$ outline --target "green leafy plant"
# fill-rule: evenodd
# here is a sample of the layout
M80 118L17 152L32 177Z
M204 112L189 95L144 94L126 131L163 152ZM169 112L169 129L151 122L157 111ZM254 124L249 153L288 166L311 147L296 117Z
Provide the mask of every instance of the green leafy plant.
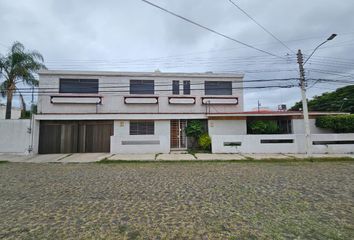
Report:
M339 115L325 116L321 116L317 118L315 123L317 127L321 128L330 129L337 133L354 133L354 114L350 114L352 115Z
M268 120L257 120L250 122L248 125L249 133L254 134L276 134L280 132L280 130L278 125L276 121Z
M198 139L205 131L203 127L203 125L201 121L199 120L190 120L192 121L188 121L188 123L185 129L185 132L188 137L192 137Z
M199 137L198 142L200 147L204 150L210 150L211 148L211 140L210 136L206 133L205 133Z

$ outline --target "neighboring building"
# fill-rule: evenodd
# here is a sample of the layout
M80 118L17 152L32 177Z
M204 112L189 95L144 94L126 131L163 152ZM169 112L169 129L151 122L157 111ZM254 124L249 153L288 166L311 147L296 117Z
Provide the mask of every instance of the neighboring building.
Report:
M184 130L189 120L196 119L203 120L212 140L212 151L223 153L241 152L248 153L256 152L273 153L305 153L305 139L303 123L301 112L271 111L244 112L243 91L243 74L187 73L172 73L152 72L148 73L130 72L98 72L76 71L41 71L39 75L39 86L41 90L38 99L38 113L35 117L33 132L33 153L109 152L114 153L166 153L176 150L186 150L190 144ZM315 127L314 117L329 113L310 113L311 127L314 152L347 152L354 147L353 143L354 135L331 134ZM281 130L281 134L267 135L254 135L249 133L247 129L248 122L257 119L276 120ZM329 147L328 140L333 140ZM327 142L323 143L324 137Z
M20 119L21 117L21 110L22 109L13 107L11 111L11 119ZM5 119L6 113L6 105L2 104L0 104L0 119Z

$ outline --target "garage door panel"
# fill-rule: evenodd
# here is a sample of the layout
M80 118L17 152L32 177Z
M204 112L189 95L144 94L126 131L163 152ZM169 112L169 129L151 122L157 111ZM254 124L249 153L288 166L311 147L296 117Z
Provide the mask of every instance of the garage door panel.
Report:
M59 124L41 124L40 127L39 148L39 153L41 154L56 153L60 153L61 149L61 125Z
M113 121L41 121L40 128L40 132L39 153L66 153L89 152L110 152L110 138L113 134Z

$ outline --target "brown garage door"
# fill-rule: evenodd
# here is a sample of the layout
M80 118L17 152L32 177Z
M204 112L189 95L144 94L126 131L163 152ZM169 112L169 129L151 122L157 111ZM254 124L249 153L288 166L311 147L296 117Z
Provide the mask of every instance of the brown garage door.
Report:
M113 134L113 121L41 121L40 126L39 149L39 153L73 153L96 152L110 152L110 138Z

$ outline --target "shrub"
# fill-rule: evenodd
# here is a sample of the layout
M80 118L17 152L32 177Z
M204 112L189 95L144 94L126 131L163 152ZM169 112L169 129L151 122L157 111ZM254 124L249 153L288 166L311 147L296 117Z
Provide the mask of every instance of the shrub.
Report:
M350 115L339 115L325 116L321 116L317 118L315 123L317 127L321 128L330 129L337 133L354 133L354 114Z
M249 123L248 127L251 134L275 134L280 132L280 130L276 121L268 120L256 120Z
M190 120L192 121L188 121L188 123L185 129L185 132L188 137L192 137L197 139L205 132L203 126L202 122L199 120Z
M202 135L201 135L198 140L199 146L204 150L210 150L211 148L211 140L210 136L206 133Z

